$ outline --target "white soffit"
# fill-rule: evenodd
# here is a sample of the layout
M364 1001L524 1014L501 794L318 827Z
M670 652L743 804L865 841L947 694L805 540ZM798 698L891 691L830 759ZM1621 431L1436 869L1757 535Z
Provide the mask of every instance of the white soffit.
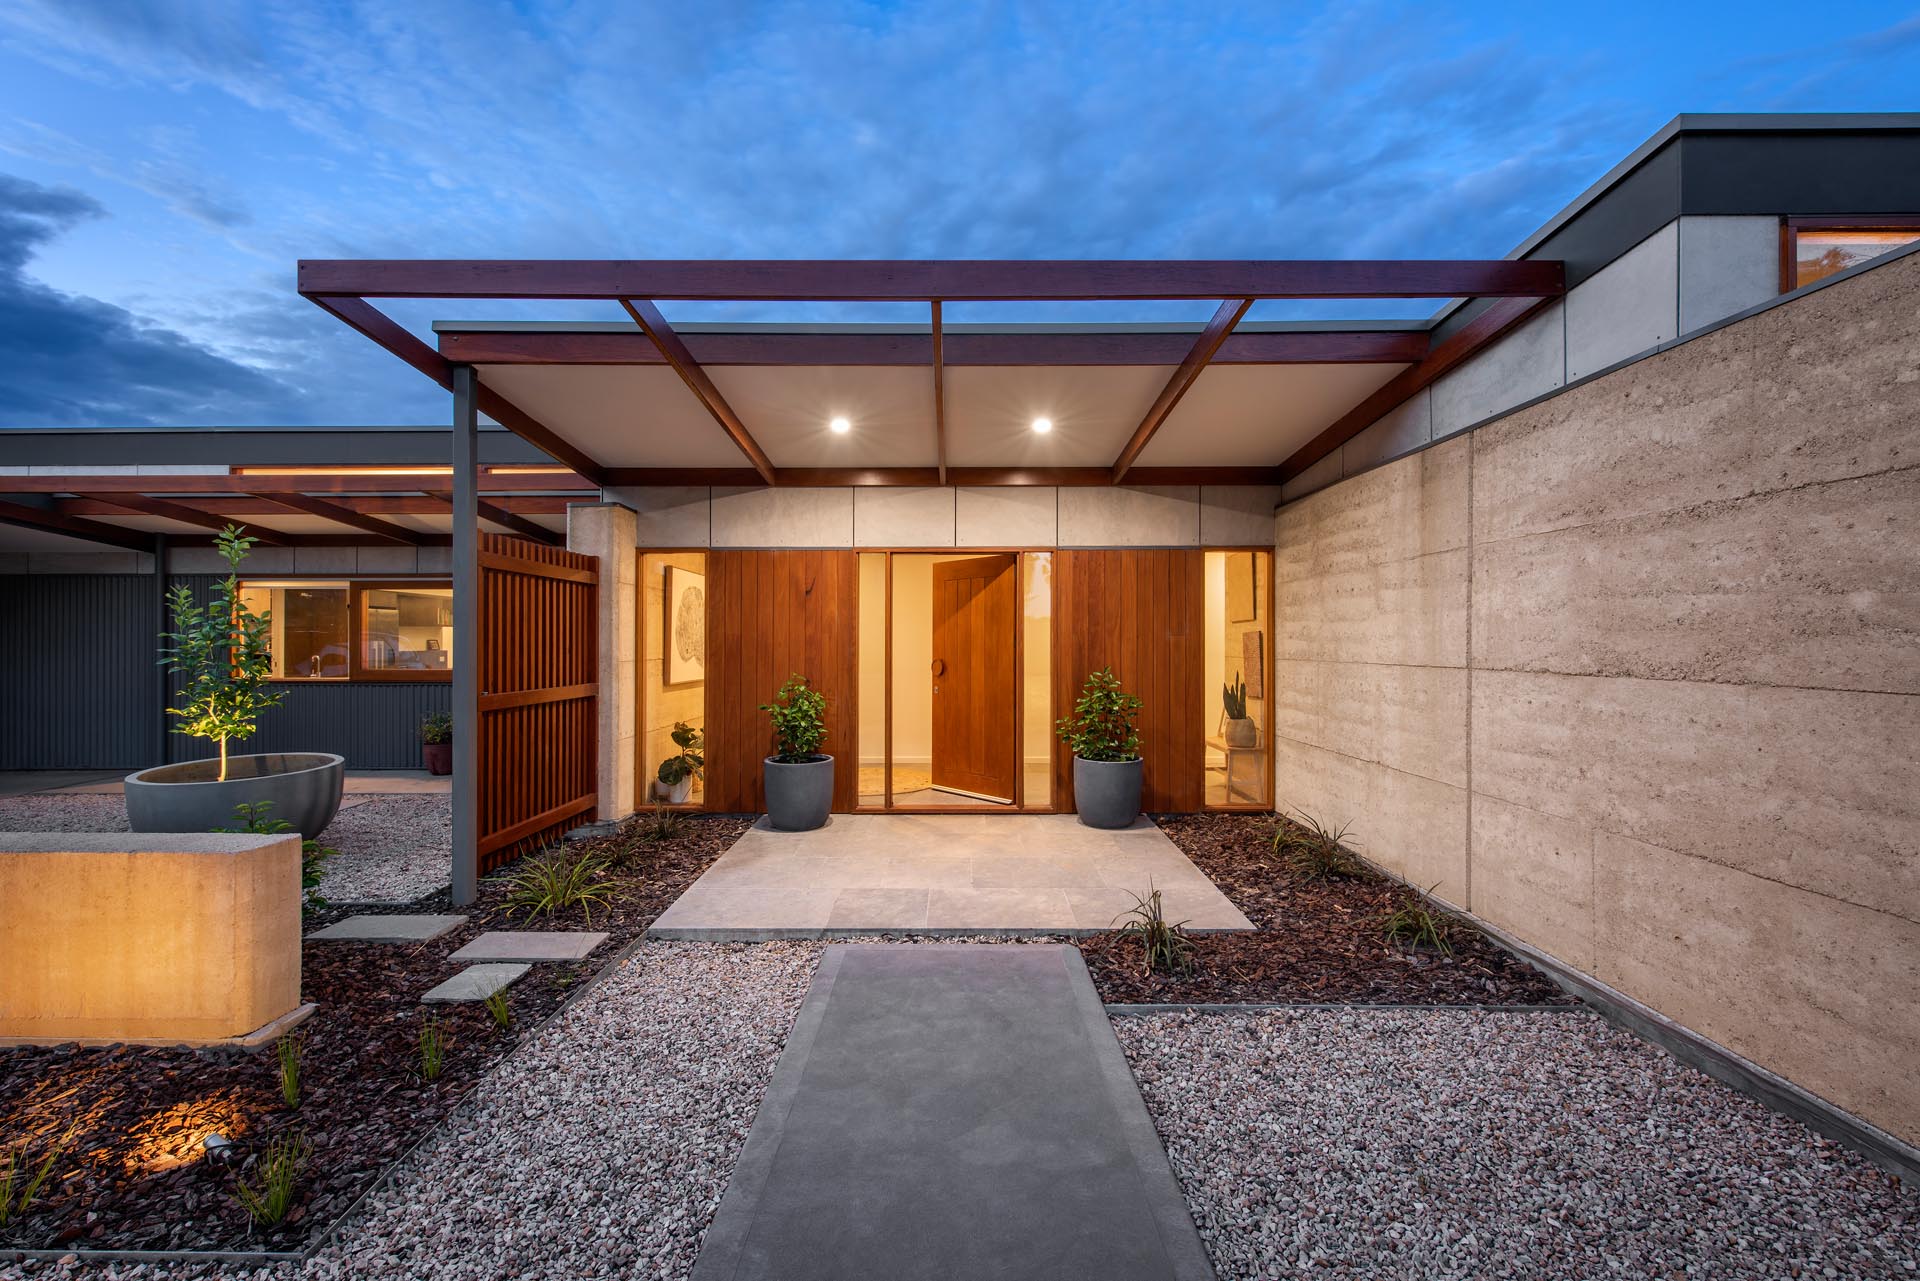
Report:
M1276 466L1406 367L1401 364L1313 364L1309 365L1215 365L1205 369L1136 461L1139 467Z
M934 466L937 460L933 411L933 380L931 367L839 366L711 366L706 372L777 468ZM847 417L851 429L842 436L830 432L829 423L836 416Z
M741 467L751 465L671 368L664 365L479 365L481 381L606 467Z
M961 367L946 369L948 464L959 467L1110 466L1173 372L1173 366L1035 366L1031 367ZM1049 417L1054 427L1047 435L1036 434L1030 426L1036 417Z

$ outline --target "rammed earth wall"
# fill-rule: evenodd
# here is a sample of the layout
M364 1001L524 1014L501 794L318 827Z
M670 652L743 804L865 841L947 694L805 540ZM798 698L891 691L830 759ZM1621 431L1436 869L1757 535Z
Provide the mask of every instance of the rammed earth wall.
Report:
M1910 255L1776 306L1282 508L1276 523L1276 761L1279 804L1352 826L1364 853L1410 880L1911 1143L1920 1135L1920 762L1920 255Z

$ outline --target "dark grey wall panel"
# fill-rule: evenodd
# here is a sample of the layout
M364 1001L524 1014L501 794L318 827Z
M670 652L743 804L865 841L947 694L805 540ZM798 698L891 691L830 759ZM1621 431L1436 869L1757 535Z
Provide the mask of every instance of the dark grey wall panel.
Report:
M157 763L163 700L157 656L155 582L149 575L0 575L0 769L133 769ZM336 751L357 769L418 769L422 765L416 729L424 715L450 707L450 685L427 683L343 683L328 685L289 685L284 703L261 718L258 732L237 751ZM214 755L213 744L168 732L166 759L178 761ZM216 580L212 575L174 576L204 601Z

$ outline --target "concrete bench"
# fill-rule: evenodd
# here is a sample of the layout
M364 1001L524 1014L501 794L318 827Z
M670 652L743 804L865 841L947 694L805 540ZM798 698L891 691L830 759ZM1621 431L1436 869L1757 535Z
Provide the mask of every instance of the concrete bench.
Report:
M301 1004L301 856L298 836L0 832L0 1042L47 1043L77 1040L204 1044L255 1040L293 1019Z

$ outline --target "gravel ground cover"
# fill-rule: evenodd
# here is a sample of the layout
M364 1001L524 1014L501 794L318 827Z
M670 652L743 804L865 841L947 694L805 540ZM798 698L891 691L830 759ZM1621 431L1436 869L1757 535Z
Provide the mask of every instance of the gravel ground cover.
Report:
M1113 1022L1221 1278L1852 1278L1883 1280L1920 1275L1920 1194L1843 1148L1584 1012L1513 1013L1434 1009L1418 1011L1353 1010L1126 1017Z
M440 1121L536 1022L560 1006L584 977L644 931L651 920L746 829L744 818L691 819L668 843L640 842L631 827L613 837L569 847L580 853L593 846L618 855L613 905L594 912L592 926L612 936L586 964L540 964L510 990L516 1029L502 1033L479 1004L438 1007L437 1015L451 1040L443 1076L429 1084L418 1074L423 992L465 967L446 958L483 930L525 925L524 918L508 918L503 883L489 879L465 927L418 945L305 943L302 994L320 1008L301 1028L303 1096L294 1110L279 1097L273 1048L253 1052L124 1047L0 1049L0 1137L42 1154L68 1135L56 1179L28 1214L0 1234L0 1247L189 1250L298 1250L336 1220L408 1147ZM253 1233L233 1196L236 1172L202 1157L198 1144L215 1128L254 1154L279 1135L301 1134L313 1148L301 1195L286 1223L268 1234ZM586 928L578 908L540 921L538 928ZM412 905L414 911L450 911L444 891ZM309 930L356 909L336 906L308 921Z
M1156 817L1157 824L1254 924L1256 931L1195 936L1195 967L1189 974L1145 974L1139 965L1139 942L1110 932L1078 941L1103 1000L1110 1003L1343 1003L1439 1005L1492 1004L1577 1004L1553 982L1461 922L1454 925L1451 954L1389 942L1382 936L1381 921L1405 899L1405 889L1371 871L1343 879L1315 880L1299 876L1274 855L1270 844L1276 817L1270 814L1200 814Z
M341 810L319 839L340 852L329 861L317 893L335 903L406 903L448 885L451 838L450 798L442 794L378 794L368 797L346 796ZM124 802L119 795L40 793L0 799L0 831L127 831L128 823Z

